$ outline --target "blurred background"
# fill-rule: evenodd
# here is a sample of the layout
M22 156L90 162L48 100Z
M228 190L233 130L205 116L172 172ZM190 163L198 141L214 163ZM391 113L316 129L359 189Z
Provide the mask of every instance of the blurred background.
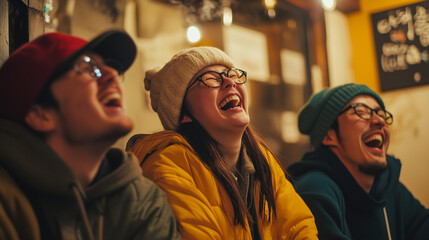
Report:
M297 113L306 100L314 93L326 87L352 82L366 84L381 95L388 109L394 116L394 123L391 127L390 153L402 160L401 180L425 206L429 208L429 108L429 69L428 56L429 34L429 1L394 0L197 0L0 0L0 65L4 62L11 52L27 41L47 32L58 31L78 36L89 40L107 29L120 28L128 32L134 39L138 47L137 59L125 76L124 85L128 110L135 123L134 131L116 143L116 147L124 148L129 137L137 133L150 133L162 130L160 121L149 105L147 93L142 85L146 69L162 65L181 49L196 46L214 46L222 49L234 59L238 67L248 71L249 81L247 86L251 97L250 109L251 123L280 159L285 167L301 158L304 152L311 150L308 137L300 134L297 127Z

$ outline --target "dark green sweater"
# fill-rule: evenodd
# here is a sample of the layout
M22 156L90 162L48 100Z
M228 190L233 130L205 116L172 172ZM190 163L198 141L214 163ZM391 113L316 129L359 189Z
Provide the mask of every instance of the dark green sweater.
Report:
M302 197L314 214L319 233L319 238L328 240L343 239L388 240L390 235L392 240L398 240L429 239L429 210L424 208L419 201L415 199L403 184L399 182L401 164L399 160L391 156L386 157L390 167L376 178L369 194L360 187L346 168L332 151L322 146L320 150L306 154L301 161L290 166L288 171L296 179L295 186L297 191Z

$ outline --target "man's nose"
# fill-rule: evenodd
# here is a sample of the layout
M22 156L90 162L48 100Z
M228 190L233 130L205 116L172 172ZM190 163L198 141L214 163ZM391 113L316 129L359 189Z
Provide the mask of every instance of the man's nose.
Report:
M385 117L379 115L374 111L372 112L371 123L372 123L376 125L386 125Z
M101 67L100 65L101 74L102 76L98 79L98 83L101 84L108 83L113 81L120 82L122 81L122 75L119 74L117 70L107 65L102 65Z

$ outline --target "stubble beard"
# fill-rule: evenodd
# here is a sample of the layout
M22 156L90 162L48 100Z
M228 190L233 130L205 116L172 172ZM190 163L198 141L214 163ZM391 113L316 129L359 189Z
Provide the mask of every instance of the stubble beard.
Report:
M367 175L372 176L377 176L383 172L388 168L389 164L386 162L376 162L374 163L360 164L359 167L359 171Z
M388 162L386 161L387 162L382 162L364 163L359 165L358 167L360 172L370 176L377 176L386 170L389 166ZM339 134L339 131L335 131L337 136L338 140L343 147L342 142L341 134Z

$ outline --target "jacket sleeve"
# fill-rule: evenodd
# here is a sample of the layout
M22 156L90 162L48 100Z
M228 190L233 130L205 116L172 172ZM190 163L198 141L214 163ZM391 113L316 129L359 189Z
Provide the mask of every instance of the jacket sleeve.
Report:
M313 215L310 210L302 199L297 193L292 185L285 176L284 171L273 157L272 157L270 162L273 178L275 192L277 212L277 218L274 220L271 232L273 239L318 239L317 234L317 229Z
M31 239L36 240L40 239L40 234L39 227L36 216L30 203L22 191L21 191L16 183L4 169L0 167L0 239L18 240L19 239L24 240Z
M429 209L427 209L416 199L413 196L405 186L401 183L399 183L399 191L400 197L398 197L404 201L401 205L401 210L404 217L405 235L406 233L405 239L415 240L420 239L426 239L429 235Z
M196 184L194 177L204 176L201 169L194 169L195 165L189 164L188 160L192 159L195 160L196 156L186 149L177 145L173 145L159 152L153 154L147 158L142 166L144 176L152 180L166 192L168 200L174 211L179 227L183 239L222 239L220 227L217 221L216 216L208 198L202 192ZM192 172L199 172L192 177ZM207 183L208 188L212 183Z
M332 180L322 172L311 172L313 173L301 176L299 180L295 182L296 189L308 206L314 215L319 234L319 239L324 240L352 240L346 221L345 214L345 204L344 199L340 190Z
M140 194L138 205L131 207L129 202L128 215L137 217L140 221L134 221L131 225L127 225L126 221L126 217L120 217L116 218L124 225L115 224L112 228L122 226L122 229L136 228L128 233L134 235L131 237L125 237L113 238L116 239L132 239L139 240L137 239L162 240L180 240L181 238L179 231L178 231L174 214L168 202L165 194L161 189L148 179L144 179L143 181L137 180L133 183L137 189L136 192L138 192L143 188L146 194ZM118 216L124 215L124 209Z

